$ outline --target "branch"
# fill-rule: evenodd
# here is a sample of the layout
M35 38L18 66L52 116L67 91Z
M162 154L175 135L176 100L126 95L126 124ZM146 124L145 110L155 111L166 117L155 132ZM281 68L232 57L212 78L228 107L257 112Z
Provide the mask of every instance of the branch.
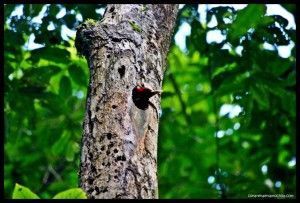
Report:
M181 107L183 113L186 121L187 123L187 124L191 122L191 119L189 115L187 114L186 109L186 105L183 99L179 88L175 78L173 74L174 73L170 73L169 76L170 79L177 95L178 95L178 97Z

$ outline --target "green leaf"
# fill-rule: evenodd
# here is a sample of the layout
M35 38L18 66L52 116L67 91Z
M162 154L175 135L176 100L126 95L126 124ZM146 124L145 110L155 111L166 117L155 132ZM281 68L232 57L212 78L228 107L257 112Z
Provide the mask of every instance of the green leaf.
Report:
M52 16L56 16L59 11L60 11L60 7L59 6L61 5L57 5L53 4L51 5L50 5L48 9L49 9L49 13L51 17L52 14Z
M101 14L96 13L95 10L95 9L102 8L106 6L105 4L100 4L96 5L90 4L80 4L76 5L76 7L81 14L83 18L83 20L85 20L89 18L92 19L100 19ZM69 7L70 7L70 10L73 9L72 4L64 4L67 5L66 8Z
M75 153L79 152L79 147L78 143L74 142L71 142L70 144L69 142L66 148L66 160L70 162L74 160L75 154Z
M55 28L55 30L48 31L46 32L47 33L43 32L39 34L35 34L35 37L34 42L40 44L45 44L45 46L51 46L56 44L60 44L61 40L62 40L60 36L61 30L60 28Z
M65 22L69 29L70 27L70 29L74 28L74 26L76 22L76 18L75 14L66 14L63 18Z
M238 76L238 69L234 70L233 70L230 72L228 71L215 77L212 82L212 87L215 96L220 96L228 94L231 94L238 91L245 89L247 82L247 72L242 75L243 74L239 74Z
M229 38L233 40L235 40L247 33L247 31L251 28L255 28L261 23L261 19L265 13L266 11L266 7L265 5L253 4L249 4L247 7L239 11L237 14L236 20L233 23L230 30L229 31Z
M61 71L61 68L57 66L50 65L48 66L40 66L37 68L33 67L25 70L23 71L24 75L22 79L22 83L26 84L30 84L38 86L42 86L47 84L51 78L53 76Z
M70 57L70 52L65 49L60 48L56 47L45 47L41 48L35 49L31 51L31 56L29 59L35 63L39 61L41 59L43 59L55 62L56 63L62 63L64 64L68 62Z
M188 49L192 51L195 50L199 51L201 53L205 53L205 52L207 48L207 44L205 43L198 43L201 42L206 42L206 31L203 27L201 23L197 20L193 20L191 23L191 35L186 37L186 44Z
M24 6L23 11L25 16L37 16L42 9L42 7L45 5L43 4L24 4Z
M289 151L285 150L284 150L280 152L278 158L278 163L284 165L288 162L289 155L290 155Z
M280 5L295 16L296 8L296 4L282 4Z
M291 86L296 85L296 71L295 70L293 71L289 74L287 78L284 82L284 84L283 82L284 86Z
M280 138L279 144L282 145L280 146L288 144L290 141L291 140L289 135L285 134L281 136L283 137Z
M54 196L53 199L87 199L87 197L84 191L80 188L72 188L74 189L70 189L59 193Z
M15 185L15 186L12 197L14 199L40 199L39 197L28 188L18 184L17 182Z
M291 65L289 59L287 59L279 58L277 53L275 51L263 50L258 54L254 55L255 59L255 60L259 66L259 69L265 71L273 73L275 76L279 76L289 69ZM264 60L267 58L272 58L272 60Z
M12 11L14 11L16 6L19 6L15 4L4 4L4 16L5 18L3 19L8 19L6 18L10 16L8 15L11 15Z
M252 85L250 88L250 90L252 94L254 99L255 99L262 109L269 109L270 104L269 99L267 92L266 92L264 87L260 85L261 86Z
M172 97L176 95L176 93L174 92L168 91L164 91L163 93L162 91L161 97L163 98Z
M283 109L285 109L288 113L289 111L290 117L291 115L294 119L296 116L296 111L297 113L296 106L296 94L294 93L286 92L281 98L281 102Z
M56 116L61 114L65 114L65 98L62 98L58 95L51 92L46 92L40 95L42 96L38 97L41 99L41 105L46 108L50 110L52 114L53 113L57 115Z
M69 132L68 131L64 131L64 132L61 136L55 143L52 147L51 149L52 153L56 156L60 155L66 151L67 150L66 145L67 145L69 141L71 136Z
M62 97L67 99L67 98L71 96L72 92L72 90L71 83L69 78L65 76L63 76L60 81L59 95Z
M73 65L69 66L68 71L72 79L76 83L79 85L84 86L84 88L87 84L87 77L81 66L75 65L77 64L71 64Z

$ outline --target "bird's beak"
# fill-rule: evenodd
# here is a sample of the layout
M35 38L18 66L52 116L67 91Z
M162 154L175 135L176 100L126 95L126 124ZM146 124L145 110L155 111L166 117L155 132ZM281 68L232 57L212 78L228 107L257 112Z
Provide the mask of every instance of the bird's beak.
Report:
M153 92L152 90L151 95L150 97L155 96L153 95L159 94L159 95L164 91L158 90L154 91Z

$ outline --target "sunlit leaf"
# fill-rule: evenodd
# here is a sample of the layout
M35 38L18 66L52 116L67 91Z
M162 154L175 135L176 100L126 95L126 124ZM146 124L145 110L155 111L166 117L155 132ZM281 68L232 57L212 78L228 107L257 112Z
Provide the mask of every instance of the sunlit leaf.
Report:
M28 188L18 184L17 182L15 185L15 186L12 197L14 199L40 199L39 197Z
M72 188L74 189L70 189L59 193L54 196L53 199L87 199L87 197L84 191L80 188Z

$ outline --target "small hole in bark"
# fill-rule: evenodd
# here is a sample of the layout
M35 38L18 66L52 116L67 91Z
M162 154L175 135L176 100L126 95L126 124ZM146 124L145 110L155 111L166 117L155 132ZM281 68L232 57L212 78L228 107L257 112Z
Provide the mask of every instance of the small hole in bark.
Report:
M110 58L110 54L109 55L108 53L107 58Z
M129 86L127 84L126 88L129 89Z
M125 67L123 64L118 70L119 73L121 78L123 78L125 74Z
M112 41L115 42L120 42L122 40L118 38L112 38Z
M107 166L110 166L112 164L109 162L108 161Z
M92 164L91 168L91 172L94 173L96 172L96 169Z
M88 184L91 184L89 185L93 184L94 179L90 177L88 179Z
M87 193L90 194L95 190L91 188L87 190Z
M100 109L97 105L96 108L96 112L100 110Z
M115 144L111 143L108 145L108 148L114 147L112 146Z
M107 139L111 140L110 139L112 138L112 134L111 133L107 133Z
M113 12L115 8L114 6L110 8L109 12Z
M125 161L126 161L126 157L123 155L122 156L118 156L117 159L117 161L122 161L120 160Z
M96 186L95 189L96 193L99 194L100 192L99 188Z
M114 153L118 153L118 149L114 149Z
M112 107L114 110L117 106L116 105L112 105Z
M159 38L159 36L156 32L155 37L156 35L156 40L160 39Z
M135 68L138 73L139 71L139 70L135 64L134 67Z
M138 61L139 66L142 66L143 62L142 64L142 61Z
M155 50L154 49L154 54L157 55L159 53Z
M106 153L106 155L109 155L110 153L109 149Z
M103 162L102 165L103 166L106 164Z
M146 73L147 71L147 74L150 74L152 70L151 69L147 69Z

